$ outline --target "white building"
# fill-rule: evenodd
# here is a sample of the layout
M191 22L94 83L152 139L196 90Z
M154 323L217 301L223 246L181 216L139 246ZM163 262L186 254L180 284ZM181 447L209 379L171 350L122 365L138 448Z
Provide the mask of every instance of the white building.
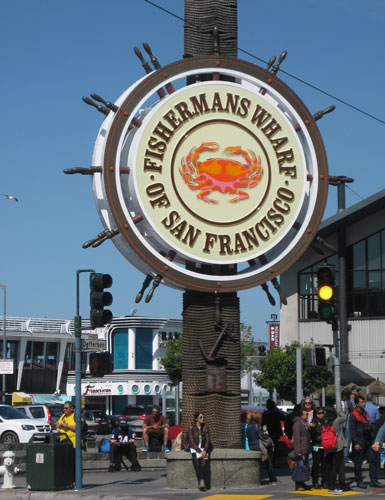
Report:
M385 189L378 193L348 208L325 220L320 226L317 235L335 248L337 252L332 252L318 243L316 250L310 246L300 259L286 272L281 277L281 288L288 300L288 306L281 306L280 321L281 345L297 341L301 343L334 344L331 326L318 319L317 278L317 269L326 263L334 265L336 269L336 280L338 285L341 261L346 264L346 287L347 337L342 341L349 361L364 372L385 382L385 201ZM342 261L337 248L342 248L341 237L345 237L346 249ZM320 249L324 252L323 257L318 253Z
M82 338L88 340L91 336L101 342L103 347L112 354L114 365L112 373L99 378L91 377L88 364L89 352L83 355L82 393L87 407L106 409L112 413L118 413L126 404L159 404L162 392L169 384L168 376L160 364L160 359L164 354L167 340L176 337L182 330L182 320L131 316L130 317L114 318L111 324L97 330L86 330L90 323L83 321ZM33 395L36 401L55 394L60 394L62 400L75 395L74 351L75 341L73 320L65 320L6 317L6 331L7 359L14 359L14 373L6 376L6 393L23 392ZM3 322L1 317L0 326L0 338L3 339ZM0 339L0 352L4 349Z

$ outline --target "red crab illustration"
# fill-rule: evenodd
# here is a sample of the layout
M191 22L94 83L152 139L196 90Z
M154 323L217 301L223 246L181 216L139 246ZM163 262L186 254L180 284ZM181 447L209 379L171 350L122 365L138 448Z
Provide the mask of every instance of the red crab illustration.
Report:
M217 201L207 196L212 191L219 191L222 193L233 193L237 195L229 201L234 202L249 198L249 194L239 188L251 188L258 184L262 177L262 169L260 157L257 157L251 150L247 151L238 146L230 146L225 148L223 152L227 155L239 155L243 157L246 162L242 163L232 159L222 158L211 158L201 162L198 158L201 152L209 150L214 151L218 150L219 145L215 142L204 142L199 147L193 148L187 156L182 159L180 173L187 186L192 190L198 190L197 198L206 202L217 203Z

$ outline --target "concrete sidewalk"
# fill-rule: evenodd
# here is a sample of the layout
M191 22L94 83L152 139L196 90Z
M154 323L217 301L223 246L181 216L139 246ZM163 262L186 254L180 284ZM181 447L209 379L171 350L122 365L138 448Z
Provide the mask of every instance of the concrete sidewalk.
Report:
M202 492L198 490L184 489L179 490L171 489L166 486L166 470L143 470L139 472L123 471L114 473L95 471L84 472L83 479L83 489L79 491L70 490L60 491L31 491L26 488L26 476L16 476L15 481L17 488L13 490L0 490L0 500L47 500L55 498L62 500L73 499L79 496L83 500L93 499L100 500L138 500L142 499L175 500L191 500L207 498L213 498L213 500L229 499L236 500L248 500L245 496L252 500L260 500L273 496L279 498L302 498L308 500L322 496L330 496L326 490L314 490L307 492L294 492L294 484L291 479L287 466L276 470L278 481L277 485L269 485L266 479L262 479L262 485L257 486L253 489L232 489L231 484L225 489L212 489L206 492ZM365 490L357 490L344 493L343 496L367 498L372 498L385 495L385 488L374 490L369 488ZM352 466L348 465L346 469L349 482L354 479ZM368 484L368 473L367 466L364 471L364 476Z

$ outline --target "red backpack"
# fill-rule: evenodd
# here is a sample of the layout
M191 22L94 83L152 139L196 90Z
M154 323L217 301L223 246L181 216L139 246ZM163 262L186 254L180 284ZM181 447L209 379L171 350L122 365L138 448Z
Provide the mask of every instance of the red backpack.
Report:
M321 443L323 448L325 452L335 452L337 449L337 437L334 428L330 425L325 427L324 427L321 432Z

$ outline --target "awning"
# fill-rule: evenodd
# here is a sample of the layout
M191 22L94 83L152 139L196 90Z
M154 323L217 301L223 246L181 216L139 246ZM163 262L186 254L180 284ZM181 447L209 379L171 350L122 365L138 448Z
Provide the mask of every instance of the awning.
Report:
M375 379L357 367L348 362L349 363L341 363L340 369L341 379L341 385L345 386L350 383L353 383L358 386L367 386L371 383L375 381Z
M32 396L29 395L23 392L13 392L12 395L12 406L14 406L18 404L28 404L32 403Z

